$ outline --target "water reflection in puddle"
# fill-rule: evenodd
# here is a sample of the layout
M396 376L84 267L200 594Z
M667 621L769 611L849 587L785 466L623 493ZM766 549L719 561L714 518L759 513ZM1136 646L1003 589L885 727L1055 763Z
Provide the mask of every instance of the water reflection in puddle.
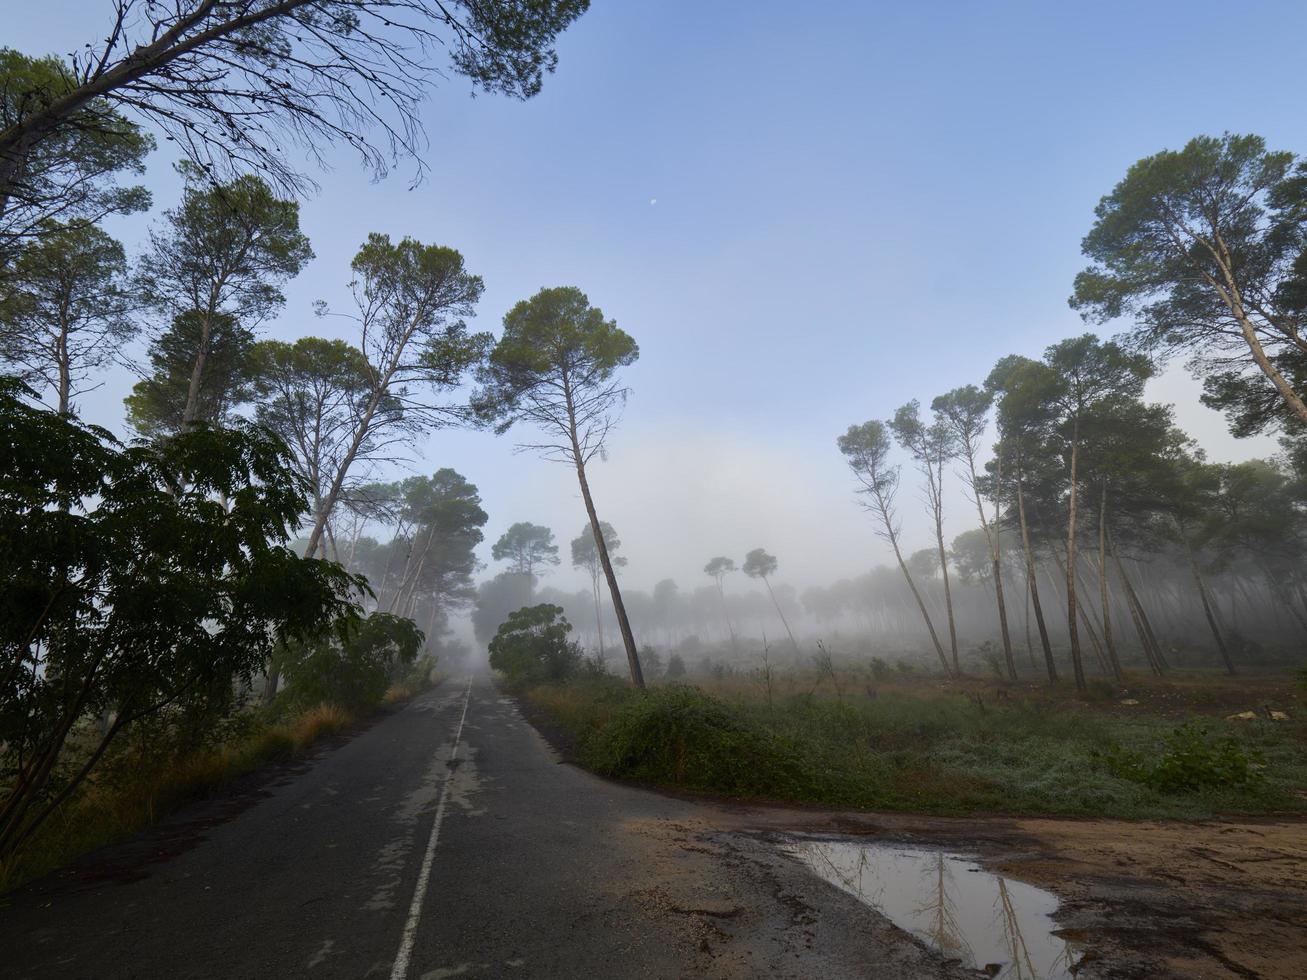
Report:
M849 892L931 946L946 959L958 959L969 968L986 969L1004 980L1065 980L1072 977L1071 965L1077 957L1068 943L1051 933L1057 927L1051 916L1059 903L1054 895L1024 883L991 874L966 857L933 850L870 843L807 838L794 840L784 849L804 862L824 879Z

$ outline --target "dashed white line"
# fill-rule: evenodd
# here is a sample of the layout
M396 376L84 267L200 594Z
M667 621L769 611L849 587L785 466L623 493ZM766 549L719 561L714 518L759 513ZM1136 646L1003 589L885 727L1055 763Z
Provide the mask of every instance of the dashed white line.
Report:
M470 674L464 697L463 707L448 762L448 770L442 784L430 835L423 857L408 916L390 976L392 980L406 980L421 913L428 887L441 826L449 793L449 785L456 771L453 763L456 759L467 714L473 678Z

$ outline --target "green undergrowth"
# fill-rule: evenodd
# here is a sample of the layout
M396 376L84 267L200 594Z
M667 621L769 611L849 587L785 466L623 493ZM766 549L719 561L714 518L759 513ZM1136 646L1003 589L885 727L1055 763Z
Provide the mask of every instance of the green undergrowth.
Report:
M613 679L588 679L529 687L523 695L570 736L578 762L600 774L677 789L838 807L917 811L946 814L993 813L1203 819L1223 813L1307 812L1307 733L1301 721L1216 721L1179 725L1174 717L1109 710L1112 706L1044 699L983 706L964 696L885 693L873 698L806 691L768 699L736 690L718 697L689 685L659 685L642 694Z

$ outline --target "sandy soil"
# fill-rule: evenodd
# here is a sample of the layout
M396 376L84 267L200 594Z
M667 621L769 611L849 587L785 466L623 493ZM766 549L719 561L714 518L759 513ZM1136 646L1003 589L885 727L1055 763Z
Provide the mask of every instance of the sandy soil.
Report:
M1050 890L1063 900L1057 916L1062 935L1090 948L1078 977L1275 978L1298 980L1307 976L1307 821L1245 820L1194 825L1176 823L1037 819L973 818L950 819L907 815L813 811L800 809L719 806L705 809L705 817L720 830L767 835L790 832L868 835L890 841L948 847L976 855L987 868Z

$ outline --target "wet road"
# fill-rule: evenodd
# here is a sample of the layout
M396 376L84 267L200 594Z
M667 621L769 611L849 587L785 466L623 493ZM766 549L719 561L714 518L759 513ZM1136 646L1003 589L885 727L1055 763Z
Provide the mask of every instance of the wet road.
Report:
M710 808L607 782L561 762L486 677L442 684L340 744L330 745L256 788L185 808L157 828L0 900L0 976L19 978L204 978L365 977L438 979L448 977L950 977L967 975L932 956L765 841L714 826Z

